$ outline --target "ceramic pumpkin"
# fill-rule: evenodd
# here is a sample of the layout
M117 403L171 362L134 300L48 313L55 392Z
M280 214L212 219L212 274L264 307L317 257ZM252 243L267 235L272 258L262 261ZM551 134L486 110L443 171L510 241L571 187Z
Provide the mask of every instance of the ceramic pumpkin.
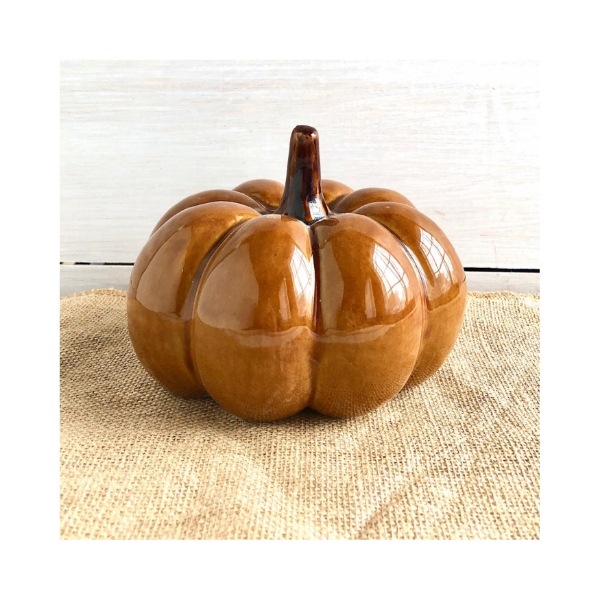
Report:
M466 277L455 250L439 227L401 194L387 189L368 188L355 191L337 181L321 180L318 135L312 127L298 125L291 134L286 185L268 180L252 180L232 190L211 190L191 196L172 207L158 223L132 269L127 304L129 332L134 349L145 368L168 390L185 397L209 395L229 412L248 420L272 421L293 415L307 406L333 418L362 415L388 401L407 384L419 383L439 369L452 349L460 329L466 304Z

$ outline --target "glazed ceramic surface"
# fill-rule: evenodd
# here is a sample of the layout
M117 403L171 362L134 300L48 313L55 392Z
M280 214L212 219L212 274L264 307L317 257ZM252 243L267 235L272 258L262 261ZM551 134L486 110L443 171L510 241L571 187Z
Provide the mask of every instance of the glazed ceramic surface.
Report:
M362 415L392 398L402 387L420 383L440 367L452 349L461 326L466 303L466 276L454 249L440 228L401 194L387 189L367 188L354 191L342 183L320 179L318 133L309 126L297 126L291 136L286 184L260 179L243 183L233 190L210 190L189 197L172 207L160 220L133 267L128 294L128 326L133 347L146 369L169 390L184 397L211 395L223 408L244 419L272 421L292 415L308 406L334 418Z

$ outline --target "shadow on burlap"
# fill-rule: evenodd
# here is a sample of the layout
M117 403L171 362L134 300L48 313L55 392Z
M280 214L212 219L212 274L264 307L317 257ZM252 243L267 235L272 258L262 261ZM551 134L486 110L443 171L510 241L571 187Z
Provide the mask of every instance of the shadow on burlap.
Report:
M212 399L186 400L170 395L149 376L135 357L127 332L125 292L100 290L61 299L61 538L70 539L539 539L539 296L504 293L470 293L464 325L453 352L439 372L421 386L400 392L395 398L371 414L352 420L333 420L308 410L284 421L268 424L247 423L225 412Z

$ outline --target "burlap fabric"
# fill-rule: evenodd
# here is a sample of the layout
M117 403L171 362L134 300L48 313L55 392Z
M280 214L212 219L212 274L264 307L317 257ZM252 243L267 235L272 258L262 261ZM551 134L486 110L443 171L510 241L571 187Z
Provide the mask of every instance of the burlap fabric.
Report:
M73 539L539 539L539 297L508 293L470 293L464 326L452 354L439 373L419 387L404 391L374 413L352 420L333 420L310 411L274 424L247 423L227 413L210 399L180 400L161 388L139 364L128 339L125 293L104 289L61 299L61 538Z

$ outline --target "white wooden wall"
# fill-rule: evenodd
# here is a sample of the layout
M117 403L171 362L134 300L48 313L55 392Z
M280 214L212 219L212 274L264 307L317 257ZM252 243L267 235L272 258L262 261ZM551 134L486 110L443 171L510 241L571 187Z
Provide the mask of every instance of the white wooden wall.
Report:
M217 188L231 189L247 179L264 178L284 181L290 132L296 124L316 126L320 134L323 177L342 181L355 189L372 186L392 188L404 194L445 230L466 268L495 271L468 271L469 289L539 292L539 273L521 271L539 270L539 69L537 63L293 61L82 61L61 63L61 295L101 287L126 288L131 267L155 223L172 204L195 192Z

